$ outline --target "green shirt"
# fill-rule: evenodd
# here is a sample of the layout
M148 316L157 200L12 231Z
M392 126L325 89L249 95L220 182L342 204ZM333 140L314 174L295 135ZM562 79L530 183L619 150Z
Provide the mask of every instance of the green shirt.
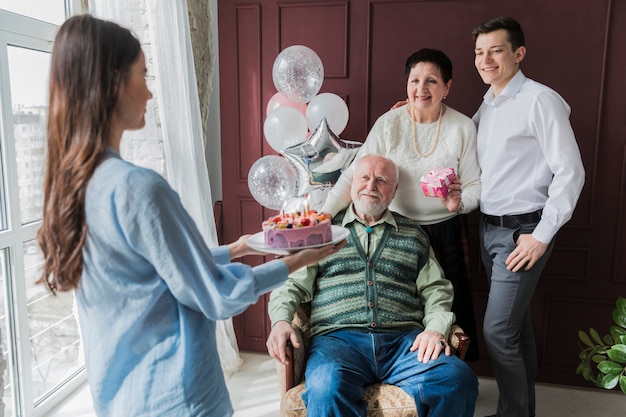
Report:
M451 324L455 321L455 316L450 310L453 298L453 291L451 283L443 277L443 273L437 261L431 248L427 260L421 259L422 266L415 278L415 295L417 299L411 303L418 306L421 311L416 312L412 311L408 312L416 319L411 327L423 328L439 332L447 337ZM291 321L300 304L311 301L316 292L316 281L318 277L318 265L314 264L301 269L290 275L289 280L279 288L273 291L270 297L269 308L269 314L273 325L280 320ZM392 212L386 211L379 221L372 225L372 231L369 235L369 252L370 256L375 253L387 227L392 227L397 231L399 226ZM355 232L364 251L368 249L368 235L365 224L354 213L351 205L346 211L341 224ZM327 324L321 328L312 328L312 336L341 328L351 328L345 323L340 323L335 326ZM380 326L375 328L365 329L373 332L399 330L391 326ZM351 308L356 303L368 303L373 299L367 299L363 290L363 297L359 300L350 300ZM412 227L418 228L415 233L424 233L418 225L407 219ZM353 328L363 330L364 324L360 323ZM385 257L385 249L380 256ZM341 303L340 296L336 302ZM398 313L406 315L407 311ZM338 255L347 249L343 248ZM374 309L379 307L370 305Z

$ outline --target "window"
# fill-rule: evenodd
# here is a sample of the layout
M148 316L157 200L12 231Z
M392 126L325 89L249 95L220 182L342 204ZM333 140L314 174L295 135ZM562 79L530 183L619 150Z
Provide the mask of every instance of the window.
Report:
M26 1L0 0L0 344L1 348L0 373L3 388L2 405L5 416L42 416L85 379L78 324L74 312L74 301L72 292L52 296L43 285L34 284L41 274L42 256L36 240L36 233L41 223L43 203L43 180L46 150L46 130L48 78L50 57L53 39L58 27L70 14L65 5L74 3L75 10L80 11L80 0L32 0Z
M23 0L19 1L13 0L0 0L0 9L6 10L18 14L39 20L57 25L59 25L64 21L66 17L65 0Z

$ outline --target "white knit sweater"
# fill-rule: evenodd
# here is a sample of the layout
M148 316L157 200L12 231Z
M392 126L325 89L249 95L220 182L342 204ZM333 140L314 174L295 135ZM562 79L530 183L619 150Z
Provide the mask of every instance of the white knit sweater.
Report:
M457 214L449 211L437 197L425 197L421 189L420 178L436 166L454 169L463 185L462 200L465 213L477 209L481 190L480 171L476 151L476 126L470 118L447 106L441 120L439 141L433 154L425 158L417 154L413 141L413 121L405 106L391 110L384 114L376 121L351 166L345 170L329 194L321 211L334 215L349 205L351 183L355 163L365 155L374 154L382 155L394 161L399 168L400 180L396 196L390 206L391 210L413 219L424 225L437 223L453 217ZM417 147L423 155L432 149L435 140L437 122L426 124L416 124Z

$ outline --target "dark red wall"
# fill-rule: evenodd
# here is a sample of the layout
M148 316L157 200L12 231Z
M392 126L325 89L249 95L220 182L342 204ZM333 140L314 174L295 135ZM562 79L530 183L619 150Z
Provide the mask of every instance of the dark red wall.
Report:
M626 296L626 134L624 94L626 87L626 30L626 2L612 0L513 0L349 1L235 0L218 2L220 54L224 240L231 241L243 233L256 233L267 214L251 196L247 187L247 171L260 156L274 153L262 136L266 104L275 91L271 74L273 62L280 51L289 45L304 44L318 53L324 65L325 77L321 92L334 92L347 100L351 118L341 138L362 141L376 118L405 95L404 61L409 54L425 46L444 50L454 62L454 80L447 104L471 116L479 104L486 89L473 66L473 43L469 34L476 23L502 14L518 18L525 30L528 52L522 66L525 74L560 91L572 107L572 121L587 172L586 183L575 215L558 236L556 247L532 301L540 360L539 381L590 386L574 373L578 362L577 330L595 327L604 335L612 323L611 314L617 296ZM265 351L265 338L270 328L266 313L266 298L234 320L241 350ZM472 233L473 290L478 319L482 320L488 290L478 259L475 213L470 218ZM482 376L492 373L482 345L483 359L470 365ZM260 257L245 262L261 263Z

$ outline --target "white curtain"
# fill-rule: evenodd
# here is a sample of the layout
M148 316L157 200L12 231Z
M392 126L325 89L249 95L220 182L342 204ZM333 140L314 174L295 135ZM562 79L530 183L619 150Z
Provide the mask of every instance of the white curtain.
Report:
M151 141L148 161L140 162L143 152L130 152L134 163L154 168L156 160L162 155L166 161L163 174L180 196L183 204L194 220L210 248L217 245L217 237L214 219L210 185L205 157L202 123L190 35L187 1L146 0L144 10L128 9L128 2L124 0L90 0L90 12L100 18L111 20L132 30L141 41L146 58L149 74L154 74L154 83L149 84L154 96L150 106L155 110L147 112L145 128L138 132L127 132L134 137L144 135L145 140ZM217 339L220 359L225 375L229 376L237 370L241 362L231 319L217 322ZM145 135L161 135L163 147L155 146L154 138L146 138ZM123 145L121 154L126 158Z

